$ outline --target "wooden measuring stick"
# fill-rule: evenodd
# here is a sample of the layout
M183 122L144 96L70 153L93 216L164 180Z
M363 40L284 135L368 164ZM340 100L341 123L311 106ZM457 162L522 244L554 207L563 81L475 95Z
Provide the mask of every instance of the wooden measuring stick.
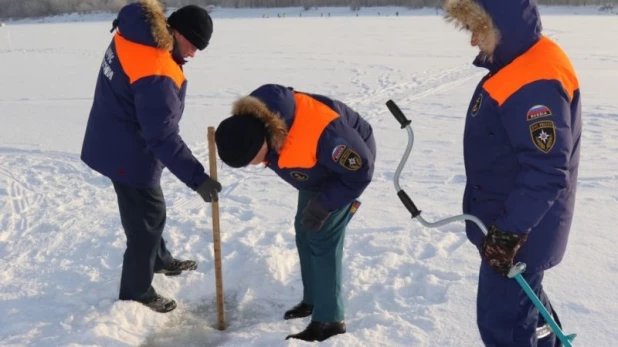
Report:
M218 326L219 330L226 330L224 307L224 298L222 278L221 245L220 233L219 206L218 201L212 201L213 240L215 267L216 295ZM214 127L208 127L209 165L210 163L210 177L215 180L218 180L217 175L216 158L215 131Z

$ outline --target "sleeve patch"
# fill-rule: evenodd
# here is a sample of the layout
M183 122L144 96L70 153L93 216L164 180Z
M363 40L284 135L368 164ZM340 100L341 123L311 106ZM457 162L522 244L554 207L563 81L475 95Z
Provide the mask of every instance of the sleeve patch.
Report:
M300 181L304 181L308 180L309 176L307 174L297 171L292 171L290 174L294 179Z
M332 157L333 161L337 162L340 158L346 147L345 145L339 145L335 147L332 152Z
M475 99L473 106L471 110L471 116L473 117L477 116L478 113L481 107L483 96L482 92L481 94L477 95L479 96Z
M358 171L362 166L362 161L361 157L357 153L350 149L345 149L341 155L338 163L345 168L352 171Z
M540 150L545 153L548 153L553 147L556 142L556 132L555 125L553 121L540 121L529 125L530 132L534 145Z
M535 105L527 111L526 117L528 121L530 121L543 117L551 116L552 114L551 110L548 107L544 105Z

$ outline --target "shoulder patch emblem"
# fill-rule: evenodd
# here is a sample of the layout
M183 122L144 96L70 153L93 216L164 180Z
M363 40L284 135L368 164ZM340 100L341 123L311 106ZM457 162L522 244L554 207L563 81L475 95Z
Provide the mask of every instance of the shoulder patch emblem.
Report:
M551 110L546 106L544 105L535 105L527 111L526 117L528 121L534 120L543 117L551 116L552 114Z
M350 149L346 149L341 155L340 159L339 159L338 163L345 168L352 171L358 171L362 166L362 159L357 153Z
M346 148L346 146L344 145L339 145L335 147L332 152L332 157L333 161L337 162L340 159L341 155Z
M530 125L530 132L534 145L540 150L545 153L548 153L553 147L556 141L556 134L555 125L553 121L540 121Z
M293 178L299 181L305 181L309 178L308 175L298 171L292 171L290 174Z
M474 102L473 106L471 110L471 116L474 117L477 115L480 109L482 103L483 95L482 93L478 95L478 96Z

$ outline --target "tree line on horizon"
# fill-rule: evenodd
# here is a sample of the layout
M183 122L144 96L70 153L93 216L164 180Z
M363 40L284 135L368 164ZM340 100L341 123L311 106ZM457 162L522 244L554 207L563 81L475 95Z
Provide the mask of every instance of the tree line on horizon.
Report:
M420 8L425 7L438 8L444 0L159 0L168 7L178 7L190 4L195 4L206 7L212 6L230 8L262 8L285 7L302 7L307 10L314 7L349 7L351 11L357 10L363 7L382 6L400 6L408 8ZM134 2L136 0L0 0L0 19L7 19L32 18L72 13L78 13L82 14L96 12L115 12L128 3ZM618 7L618 0L536 0L541 5L599 6L600 10L611 10Z

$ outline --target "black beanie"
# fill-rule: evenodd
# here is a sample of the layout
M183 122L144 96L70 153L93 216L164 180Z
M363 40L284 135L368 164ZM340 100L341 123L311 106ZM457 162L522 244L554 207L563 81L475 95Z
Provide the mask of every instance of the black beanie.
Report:
M205 49L209 42L213 31L213 23L210 16L206 10L196 5L187 5L177 10L171 14L167 20L170 27L176 30L181 34L198 49L201 50Z
M264 141L267 137L268 133L264 122L251 115L234 115L222 121L219 125L215 132L215 140L219 156L224 163L231 167L238 168L247 166L255 157L263 146Z

